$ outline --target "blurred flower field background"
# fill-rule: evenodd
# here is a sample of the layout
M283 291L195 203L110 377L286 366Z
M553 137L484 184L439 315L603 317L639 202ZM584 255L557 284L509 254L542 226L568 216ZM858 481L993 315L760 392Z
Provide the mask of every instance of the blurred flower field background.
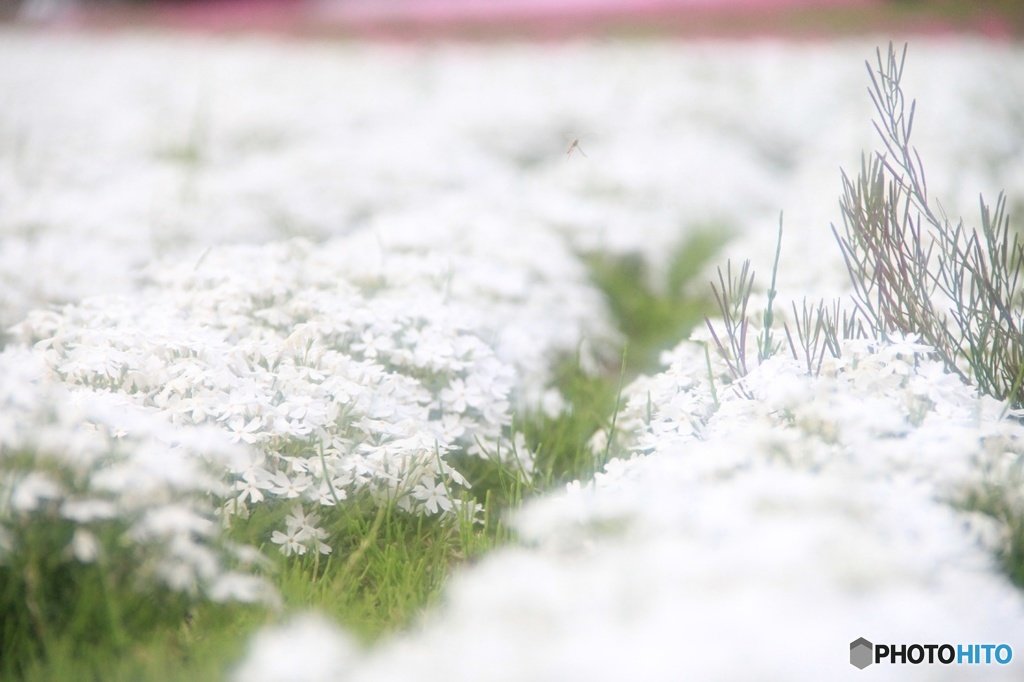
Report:
M842 178L882 146L865 67L889 36L830 41L580 40L556 43L374 43L134 32L58 34L5 29L0 38L0 475L0 675L13 679L447 680L802 679L850 675L849 641L1006 642L1024 653L1024 534L1020 474L1024 435L1018 412L953 374L915 334L852 334L812 363L783 341L805 300L853 303L850 273L831 226L842 227ZM979 225L979 192L991 203L1004 191L1012 226L1024 205L1024 53L1015 42L951 36L911 38L901 88L916 101L913 136L937 211ZM714 340L724 324L709 282L749 258L753 272L750 339L774 332L780 343L739 377ZM900 679L965 679L962 667L899 668ZM985 679L1019 679L1016 662L982 670Z

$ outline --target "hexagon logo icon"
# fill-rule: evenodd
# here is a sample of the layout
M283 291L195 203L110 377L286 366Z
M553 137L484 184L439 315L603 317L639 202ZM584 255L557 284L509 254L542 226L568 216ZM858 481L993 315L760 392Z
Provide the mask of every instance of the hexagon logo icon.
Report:
M873 644L865 638L861 637L850 643L850 663L857 668L862 670L873 663Z

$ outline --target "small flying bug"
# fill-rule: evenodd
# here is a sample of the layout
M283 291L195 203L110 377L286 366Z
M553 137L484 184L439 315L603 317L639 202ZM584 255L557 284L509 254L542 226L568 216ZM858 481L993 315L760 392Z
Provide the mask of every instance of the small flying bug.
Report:
M580 146L579 138L574 138L568 147L566 151L566 157L571 156L573 152L578 150L580 154L587 158L587 156Z

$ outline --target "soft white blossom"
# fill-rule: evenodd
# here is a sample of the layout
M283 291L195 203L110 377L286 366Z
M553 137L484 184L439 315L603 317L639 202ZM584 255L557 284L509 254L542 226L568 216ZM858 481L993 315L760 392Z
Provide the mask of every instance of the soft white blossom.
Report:
M131 578L215 599L269 600L262 582L228 568L238 554L221 541L214 508L239 523L258 505L286 505L291 512L270 538L287 554L331 551L319 514L362 491L421 515L459 510L449 488L469 485L459 468L463 456L496 457L531 472L534 457L511 431L512 415L523 408L557 414L565 401L551 389L552 371L568 358L590 372L617 365L617 339L603 294L588 278L586 254L637 259L655 290L663 289L680 246L701 231L730 236L721 258L753 258L759 283L770 270L778 209L786 209L786 233L777 289L793 297L845 294L850 286L832 235L839 168L854 169L874 140L862 66L875 41L819 44L599 41L560 45L390 46L5 32L0 41L0 71L0 328L6 329L0 367L0 563L22 550L21 520L74 527L52 554L62 561L107 561L132 550ZM950 506L976 483L992 483L1018 506L1021 425L943 370L916 338L850 342L811 379L784 353L756 367L736 385L702 329L665 355L665 370L629 386L614 431L594 434L593 450L616 455L594 479L534 501L513 521L523 544L485 559L453 580L441 613L365 655L332 624L310 616L259 634L233 680L314 680L497 680L834 679L854 635L889 641L997 641L1022 628L1020 596L998 574L990 551L1006 534ZM1024 191L1019 145L1023 54L1017 45L968 40L915 43L908 73L923 104L914 129L933 193L952 217L975 209L978 189L1005 187L1011 199ZM957 677L963 669L900 667L898 676ZM565 134L584 135L588 157L565 158ZM115 545L103 544L108 520L129 524ZM986 670L991 680L1020 674L1010 666ZM701 295L707 272L679 293Z
M137 407L120 395L69 386L56 379L39 353L9 347L0 353L0 411L18 421L20 428L0 434L0 563L50 553L54 561L90 564L102 560L104 568L117 576L116 589L150 589L162 586L198 597L274 603L273 589L263 579L229 571L236 551L225 543L215 519L216 496L224 491L219 483L225 469L248 467L248 453L236 450L222 431L191 430L171 425L154 412ZM227 575L238 575L250 588L229 590L232 583L218 583ZM69 537L66 546L39 546L49 537ZM54 527L53 533L25 533L28 527Z
M626 388L612 458L590 484L575 482L560 491L535 499L513 518L523 545L498 552L458 576L448 588L444 606L420 630L394 638L373 651L350 678L359 682L396 679L471 680L495 658L511 663L486 669L495 680L550 679L620 680L747 679L781 674L794 679L832 678L850 671L846 647L858 635L884 642L964 641L980 637L1013 644L1011 633L1024 626L1024 599L1000 572L993 552L1006 542L997 525L957 510L950 501L1024 453L1024 425L1002 420L969 390L944 377L928 358L930 349L907 343L844 344L833 375L816 377L782 354L754 367L744 382L748 396L719 388L716 402L702 352L686 341L666 356L669 367ZM943 666L901 666L872 672L885 679L960 680L964 670ZM1009 681L1016 673L1007 667L986 669L986 676ZM938 382L943 390L931 394L918 388L926 376ZM439 658L436 653L457 645L465 656ZM800 641L799 656L786 645Z
M302 614L281 625L275 626L259 633L250 644L250 652L243 663L232 672L230 678L234 682L335 682L346 679L359 659L358 650L355 641L322 616L311 614Z
M304 554L307 550L305 543L308 538L308 536L303 529L291 527L284 532L280 531L273 531L271 541L276 544L280 545L280 550L285 556L300 555Z

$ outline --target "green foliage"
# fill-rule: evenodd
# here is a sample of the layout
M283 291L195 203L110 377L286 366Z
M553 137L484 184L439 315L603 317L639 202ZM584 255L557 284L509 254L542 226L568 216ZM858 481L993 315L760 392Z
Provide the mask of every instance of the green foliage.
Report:
M95 567L76 565L85 578L76 578L75 571L48 575L42 583L48 601L37 607L38 597L23 592L33 573L26 571L27 580L11 580L13 569L0 574L7 604L21 604L22 622L17 609L7 609L1 625L4 647L32 634L33 611L47 607L53 618L46 623L61 625L46 632L30 655L4 656L0 679L52 680L93 678L107 680L222 680L226 664L240 656L248 636L259 626L271 622L278 613L262 607L179 602L171 604L159 594L110 592L95 575ZM336 508L321 524L330 532L334 551L328 557L312 552L296 557L281 557L275 545L261 547L275 565L269 571L287 610L317 609L329 614L366 642L408 625L437 598L452 567L493 547L501 535L468 518L414 516L364 495ZM248 521L236 523L231 532L237 540L246 541L265 535L280 521L280 510L257 510ZM116 631L109 622L111 610L120 615ZM64 604L60 598L74 592L74 599ZM492 507L485 516L496 515Z
M652 285L650 271L640 256L614 257L602 254L592 254L587 259L593 280L605 294L620 329L627 337L630 354L627 358L627 374L656 369L660 352L688 336L690 331L701 321L711 304L702 294L696 295L690 291L690 286L708 260L716 253L729 237L728 231L720 228L697 230L674 250L667 269L664 289Z
M588 442L596 431L610 428L621 389L618 379L610 374L591 376L581 370L578 363L565 362L559 371L555 382L567 399L568 409L556 417L538 414L524 424L524 431L527 441L537 454L535 484L541 489L551 489L577 479L588 480L603 467L604 461L590 449Z
M416 615L436 599L446 579L448 567L465 558L461 532L474 533L473 528L446 517L428 517L408 514L391 505L380 505L367 498L342 504L343 511L325 522L333 541L334 552L326 558L314 553L282 560L277 581L287 606L296 609L318 608L333 616L355 634L368 641L410 624Z
M1024 588L1024 515L1020 511L1019 494L1015 492L1020 486L1019 474L1011 484L992 481L981 484L967 491L963 499L957 501L957 506L963 510L979 512L988 516L995 520L999 527L1005 530L1005 541L998 553L998 558L1005 573L1016 586Z
M19 678L62 679L48 674L48 661L74 660L79 676L91 671L103 679L112 660L129 659L141 644L155 638L163 640L189 620L202 601L197 586L190 590L173 590L159 577L166 566L159 563L157 548L165 539L133 537L133 521L152 509L142 506L111 518L99 513L86 524L71 520L64 505L66 499L99 506L107 501L97 496L87 500L92 470L73 469L41 452L0 450L0 574L0 679ZM18 487L34 476L40 482L36 498L17 500ZM117 457L110 452L93 470L116 467ZM179 490L179 503L194 494ZM209 558L216 561L227 557L210 554ZM207 604L210 609L227 608L214 604Z

